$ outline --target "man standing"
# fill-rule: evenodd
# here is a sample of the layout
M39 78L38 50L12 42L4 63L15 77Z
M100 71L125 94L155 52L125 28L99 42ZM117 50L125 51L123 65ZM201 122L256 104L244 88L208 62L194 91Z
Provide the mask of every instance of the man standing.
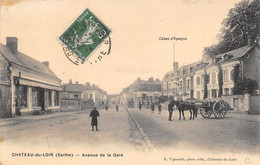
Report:
M139 110L143 109L142 108L142 105L139 101Z
M116 111L118 111L118 105L116 103Z
M173 104L170 100L168 105L169 117L169 121L173 121L172 120L171 117L172 119L173 108Z
M94 130L94 126L96 126L96 131L99 131L97 125L98 127L98 123L97 116L98 118L100 114L99 113L97 109L96 108L95 106L92 111L90 113L90 117L92 117L91 123L92 129L93 132Z
M155 104L151 103L151 108L153 114L154 112L154 105Z
M161 111L162 107L159 102L158 109L158 114L161 114Z

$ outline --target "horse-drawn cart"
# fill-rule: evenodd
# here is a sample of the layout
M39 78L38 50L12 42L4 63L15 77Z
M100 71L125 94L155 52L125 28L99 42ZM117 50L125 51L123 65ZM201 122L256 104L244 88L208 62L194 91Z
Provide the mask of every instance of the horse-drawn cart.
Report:
M183 120L185 120L184 111L189 110L190 112L190 119L194 119L194 117L197 117L197 112L199 111L202 117L207 118L209 118L213 113L216 119L221 119L225 117L228 110L232 110L231 109L228 103L225 101L221 99L216 101L204 100L199 100L192 98L188 99L184 100L186 101L180 100L172 101L172 106L176 105L176 106L179 111L179 121L181 118L181 114L182 112Z
M217 100L219 101L200 101L195 103L195 106L199 111L202 117L207 118L209 118L213 113L215 117L215 118L220 119L224 118L226 115L228 110L232 110L226 101L222 100Z

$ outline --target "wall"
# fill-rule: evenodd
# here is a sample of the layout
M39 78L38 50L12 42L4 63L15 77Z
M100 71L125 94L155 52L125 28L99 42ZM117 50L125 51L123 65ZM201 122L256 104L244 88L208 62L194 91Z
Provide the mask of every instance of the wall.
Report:
M221 98L227 102L230 106L230 107L234 109L234 111L244 111L244 96L242 95L230 95L228 96L221 96Z
M0 118L5 118L12 117L11 104L11 90L10 86L2 85L0 85Z
M241 111L248 112L252 114L260 114L260 108L259 110L260 104L260 95L252 96L248 95L250 94L244 94L246 95L241 95L225 96L221 96L222 99L226 101L231 106L229 107L234 108L234 111Z
M251 96L250 99L250 113L255 114L260 114L260 107L259 109L260 105L260 95L256 96Z
M10 72L8 69L8 62L1 54L0 56L0 118L12 117L12 110L11 106L12 102L11 85L10 76Z

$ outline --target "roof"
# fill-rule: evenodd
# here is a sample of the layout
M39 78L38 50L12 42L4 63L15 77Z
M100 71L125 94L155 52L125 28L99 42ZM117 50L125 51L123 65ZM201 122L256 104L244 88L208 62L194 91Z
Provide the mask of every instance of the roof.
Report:
M82 84L67 84L63 85L63 91L72 92L81 92L85 90L85 86Z
M217 63L225 62L224 58L222 58L226 55L230 55L232 56L229 60L233 59L237 59L242 57L248 53L253 47L257 45L257 43L253 44L251 47L247 46L247 45L233 50L226 52L225 53L214 56L213 58L221 58L221 60Z
M9 49L7 46L0 43L0 51L3 55L9 62L14 63L23 67L40 73L51 77L60 80L51 69L42 63L18 51L17 53L19 54L14 55Z
M198 69L202 69L206 67L214 66L221 63L228 62L234 60L236 60L243 57L244 56L251 50L252 50L253 47L258 46L260 45L257 43L254 44L250 47L247 45L230 51L217 55L211 58L219 58L220 60L216 62L218 63L212 63L203 65ZM230 57L227 59L223 58L226 56Z

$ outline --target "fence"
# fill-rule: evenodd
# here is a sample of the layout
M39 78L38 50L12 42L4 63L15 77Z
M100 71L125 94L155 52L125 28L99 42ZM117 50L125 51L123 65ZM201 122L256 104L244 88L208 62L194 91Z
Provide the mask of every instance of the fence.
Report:
M81 102L83 102L79 99L61 99L61 111L68 111L77 110L81 110Z
M83 110L89 110L94 107L94 102L91 100L90 99L86 101L82 101L81 99L66 99L62 98L61 101L61 111L68 111Z

